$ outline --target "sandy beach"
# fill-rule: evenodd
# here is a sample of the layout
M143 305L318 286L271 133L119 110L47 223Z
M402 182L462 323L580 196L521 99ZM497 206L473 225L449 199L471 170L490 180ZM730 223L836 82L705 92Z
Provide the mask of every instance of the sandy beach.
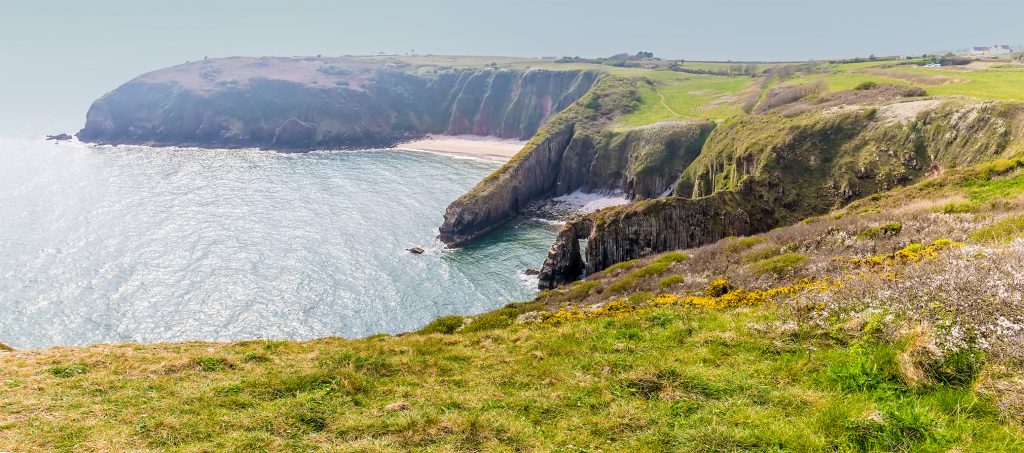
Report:
M396 148L415 150L466 155L498 160L508 160L522 149L526 142L522 141L504 139L493 137L465 136L449 136L437 135L418 140L401 143Z

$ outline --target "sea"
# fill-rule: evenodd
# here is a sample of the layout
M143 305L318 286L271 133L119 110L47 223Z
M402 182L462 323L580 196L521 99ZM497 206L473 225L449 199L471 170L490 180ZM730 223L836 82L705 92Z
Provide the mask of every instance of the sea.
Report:
M537 281L523 272L540 266L557 231L557 224L527 218L514 220L468 246L448 250L436 237L445 207L502 163L484 159L402 150L376 150L288 153L250 149L238 150L104 146L79 143L0 139L0 341L18 349L131 342L226 341L249 339L355 338L416 330L439 316L475 314L534 297ZM426 250L421 255L406 251L414 246Z

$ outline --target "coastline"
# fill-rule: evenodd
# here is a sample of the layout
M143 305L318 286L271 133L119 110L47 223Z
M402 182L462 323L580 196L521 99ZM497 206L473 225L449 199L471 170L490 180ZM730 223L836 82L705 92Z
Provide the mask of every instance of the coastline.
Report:
M400 143L396 145L395 149L430 152L455 155L468 156L493 160L507 161L520 151L527 142L516 140L505 139L494 137L485 137L465 135L452 136L448 135L431 135L424 138Z

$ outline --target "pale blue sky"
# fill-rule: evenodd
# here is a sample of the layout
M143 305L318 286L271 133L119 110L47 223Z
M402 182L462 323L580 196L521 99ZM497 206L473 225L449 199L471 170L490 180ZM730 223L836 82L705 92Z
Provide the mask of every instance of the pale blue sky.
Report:
M647 49L662 57L725 60L796 60L904 53L908 54L994 43L1024 44L1024 2L1017 0L874 0L840 1L823 0L579 1L535 0L367 1L261 0L93 1L0 0L0 131L0 136L37 136L45 132L74 131L81 127L87 108L94 99L140 73L207 56L258 55L330 55L404 52L528 56L599 56Z

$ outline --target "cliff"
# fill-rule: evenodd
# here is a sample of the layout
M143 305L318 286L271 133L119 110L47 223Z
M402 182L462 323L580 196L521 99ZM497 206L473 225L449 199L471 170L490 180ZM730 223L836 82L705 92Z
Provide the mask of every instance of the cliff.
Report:
M596 72L474 67L456 68L412 65L401 61L354 58L234 58L203 60L145 74L104 95L91 106L79 138L87 142L224 147L253 147L300 150L390 146L398 141L431 133L466 134L522 139L530 138L539 127L587 92L598 78Z
M477 237L515 216L529 203L538 199L566 194L576 191L622 193L632 199L657 197L671 190L681 173L698 155L715 123L703 120L668 121L647 126L619 130L612 127L614 119L634 108L638 98L634 80L606 75L588 93L555 117L508 163L483 180L447 208L439 237L449 245L458 245Z
M921 100L872 106L850 106L807 113L793 117L772 114L738 117L727 121L712 131L699 155L681 175L671 197L602 210L565 227L556 240L541 271L541 288L548 288L606 268L614 264L660 252L703 245L727 236L757 233L837 208L855 199L888 190L952 168L1019 155L1024 105L1008 102L998 102ZM586 246L580 258L578 240L586 239Z

